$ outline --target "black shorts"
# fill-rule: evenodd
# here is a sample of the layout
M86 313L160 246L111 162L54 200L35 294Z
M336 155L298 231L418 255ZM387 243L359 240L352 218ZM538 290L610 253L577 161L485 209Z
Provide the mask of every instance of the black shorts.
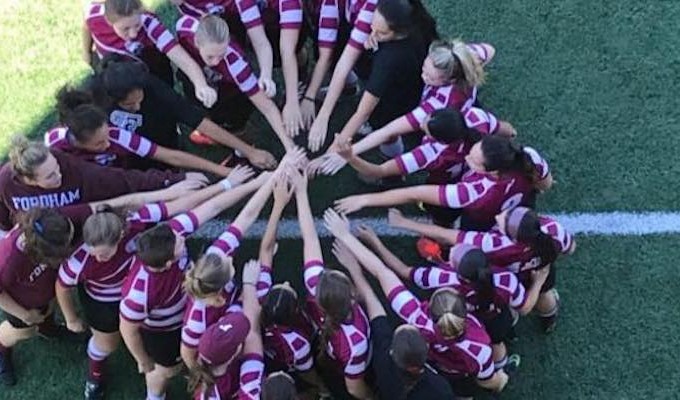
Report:
M453 227L454 222L459 218L462 212L462 209L458 209L441 206L425 204L423 206L432 219L433 224L449 229Z
M147 352L154 362L164 367L171 368L176 366L182 362L180 354L181 329L177 329L172 331L152 331L141 328L141 334L144 347Z
M119 331L119 302L103 302L93 299L85 290L81 284L78 288L79 299L83 310L84 318L88 325L97 331L105 333L113 333Z
M474 377L467 376L465 377L447 377L448 381L451 386L452 390L457 397L474 397L478 393L479 387Z
M4 311L3 312L5 318L10 324L13 328L18 329L24 329L36 326L40 324L32 324L30 325L25 323L24 321L17 317ZM39 308L43 313L47 312L50 306L45 306ZM53 315L45 317L48 318L53 318Z
M212 122L222 126L233 133L243 131L247 123L255 108L250 98L236 87L232 87L226 88L223 84L217 87L218 100L210 109L205 108L199 100L195 96L194 85L184 73L178 71L177 76L182 85L183 90L186 98L205 111Z
M513 322L513 318L508 306L507 305L503 307L501 312L492 316L480 315L480 319L491 339L492 344L499 344L509 339L510 333L512 332Z

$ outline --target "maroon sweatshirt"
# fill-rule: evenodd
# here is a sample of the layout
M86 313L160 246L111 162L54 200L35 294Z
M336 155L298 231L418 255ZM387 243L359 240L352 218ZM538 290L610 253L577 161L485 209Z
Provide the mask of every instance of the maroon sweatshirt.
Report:
M99 166L74 157L53 148L50 152L55 156L60 166L62 177L62 185L55 189L44 189L39 187L27 185L16 175L9 164L5 164L0 170L0 229L9 230L14 224L16 214L36 207L53 208L104 200L130 193L160 189L184 179L184 174L165 171L152 170L146 171L126 170L115 168Z

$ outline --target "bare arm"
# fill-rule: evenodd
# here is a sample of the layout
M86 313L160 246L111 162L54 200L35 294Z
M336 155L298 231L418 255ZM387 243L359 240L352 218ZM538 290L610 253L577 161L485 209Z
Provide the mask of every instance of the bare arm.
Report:
M527 315L533 309L537 302L540 295L540 291L548 276L550 268L549 267L545 267L541 269L532 272L532 283L527 294L527 297L522 307L518 311L522 315Z
M299 223L303 241L303 250L305 263L311 260L322 260L323 258L320 243L314 222L309 202L307 190L307 180L305 175L302 182L295 186L295 191Z
M230 173L231 169L212 162L208 160L186 152L158 146L157 150L153 158L157 160L173 166L193 170L199 170L215 174L219 176L225 177Z
M319 57L314 67L310 81L307 87L300 105L305 129L309 128L316 114L316 104L315 100L324 78L331 64L332 53L332 49L325 47L319 47Z
M368 121L368 120L380 101L380 98L377 97L366 91L364 91L356 110L347 122L339 134L339 138L350 140L364 123Z
M194 85L196 89L196 97L207 107L211 107L217 99L217 94L213 89L209 87L206 81L202 69L180 44L172 48L167 54L168 58L181 70L184 72ZM209 98L204 97L205 93L201 91L210 92Z
M407 265L385 246L381 239L377 236L373 230L364 226L360 226L357 237L373 250L381 258L384 263L402 279L410 279L411 268Z
M337 150L338 154L342 157L359 173L367 176L379 178L390 176L397 176L402 174L396 161L394 160L389 160L379 165L370 162L353 153L352 146L349 139L338 137L336 140Z
M345 376L345 384L349 393L354 397L358 399L365 400L372 399L373 397L372 391L363 378L355 379L351 379Z
M287 183L282 183L276 182L274 189L274 204L268 220L267 226L262 238L259 251L259 258L261 265L272 266L276 243L277 229L282 213L291 197L293 191L289 191Z
M96 211L99 206L105 204L113 208L119 208L136 209L148 203L172 200L191 193L203 185L200 181L182 181L165 189L154 191L134 193L121 196L111 199L88 203L91 210Z
M286 129L291 136L297 136L299 132L303 127L298 96L298 81L299 83L297 56L295 51L299 36L300 29L281 29L279 46L282 63L282 67L284 80L286 101L282 112Z
M250 40L260 68L260 78L271 80L272 79L273 57L272 47L268 40L263 25L258 25L247 30L247 34Z
M448 229L432 224L418 222L405 217L397 209L390 209L388 212L388 221L389 225L398 228L409 230L430 238L431 238L440 243L450 245L454 245L458 243L458 238L462 231L455 229Z
M188 369L192 369L196 367L197 361L198 352L195 348L191 348L182 343L180 347L180 354L182 359L186 365Z
M131 322L121 317L120 322L120 334L126 346L139 365L140 372L147 372L153 369L154 362L146 351L144 347L140 331L140 324Z
M59 280L55 284L55 290L57 301L65 320L68 329L74 332L81 332L85 330L84 324L78 315L73 299L73 288L66 287L61 284Z
M272 99L268 98L262 91L259 91L252 96L250 98L254 105L264 116L287 151L293 148L294 144L290 137L286 133L282 118L281 113Z
M389 140L413 131L412 127L404 115L394 120L383 127L373 132L360 141L353 145L353 150L355 154L361 154L382 144Z
M378 193L350 196L336 201L335 206L338 211L347 214L354 212L366 207L387 207L402 204L413 203L421 201L427 204L440 205L439 192L439 187L436 185L421 185L411 187L396 189Z

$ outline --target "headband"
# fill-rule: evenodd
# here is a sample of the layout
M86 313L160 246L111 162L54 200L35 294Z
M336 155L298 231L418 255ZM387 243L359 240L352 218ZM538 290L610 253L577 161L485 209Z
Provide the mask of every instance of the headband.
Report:
M531 210L525 207L515 207L508 212L506 218L506 231L507 235L516 240L519 229L521 222L526 214Z

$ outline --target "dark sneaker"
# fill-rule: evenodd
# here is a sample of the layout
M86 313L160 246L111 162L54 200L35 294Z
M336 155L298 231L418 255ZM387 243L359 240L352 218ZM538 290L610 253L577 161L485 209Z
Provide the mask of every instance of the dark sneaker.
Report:
M91 380L87 380L85 386L84 392L84 396L86 400L98 400L103 399L104 390L103 383Z
M521 361L521 357L517 354L512 354L508 357L508 361L507 363L503 368L504 371L511 377L515 375L518 372Z
M4 353L0 353L0 382L7 386L12 386L16 384L16 377L14 371L14 367L12 362L11 351L8 351Z

